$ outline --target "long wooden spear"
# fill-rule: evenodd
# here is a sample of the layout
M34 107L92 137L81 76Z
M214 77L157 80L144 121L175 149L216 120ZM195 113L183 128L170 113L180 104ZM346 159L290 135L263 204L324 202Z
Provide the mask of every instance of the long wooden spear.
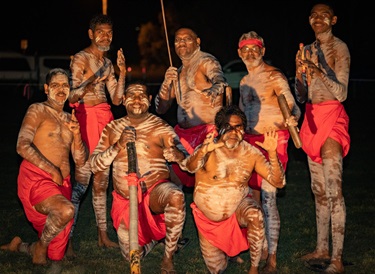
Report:
M162 13L163 23L166 40L167 47L168 53L169 58L170 66L173 66L171 54L169 42L165 16L163 0L160 0ZM176 81L173 81L173 86L175 91L177 103L180 104L181 99L181 95L179 89L178 90L178 85Z

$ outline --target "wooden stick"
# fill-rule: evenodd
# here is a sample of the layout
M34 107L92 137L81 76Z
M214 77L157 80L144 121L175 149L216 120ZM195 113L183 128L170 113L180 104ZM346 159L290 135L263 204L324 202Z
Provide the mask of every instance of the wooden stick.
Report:
M291 112L288 105L285 97L283 93L276 97L278 97L278 103L284 118L284 120L286 120L291 116ZM298 131L298 127L294 126L288 126L288 129L293 141L296 148L301 148L302 146L302 142L299 135Z
M130 253L130 274L137 274L141 273L140 266L140 254L139 250L138 229L138 195L137 197L138 189L138 185L129 184L129 215L129 231ZM132 181L137 179L136 168L136 157L135 142L128 142L126 145L128 157L128 182Z
M167 47L168 53L169 58L170 66L173 66L172 61L171 53L169 43L167 28L166 23L164 8L163 0L160 0L161 4L161 8L162 12L163 23L165 34ZM178 86L176 81L173 81L173 87L175 91L177 103L180 104L181 99L181 95L178 89Z

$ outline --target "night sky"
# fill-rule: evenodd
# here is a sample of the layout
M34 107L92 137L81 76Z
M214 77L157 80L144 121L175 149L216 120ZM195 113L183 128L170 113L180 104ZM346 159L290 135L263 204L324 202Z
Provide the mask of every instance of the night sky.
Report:
M197 32L201 39L201 49L215 55L223 65L230 60L237 58L237 42L242 33L254 30L265 39L266 51L265 58L288 74L294 74L294 60L299 42L308 43L314 41L314 35L308 23L309 12L315 1L271 1L223 0L226 4L219 4L219 1L205 0L164 0L164 9L172 5L175 11L175 15L180 25L191 27ZM87 33L89 20L95 14L102 12L102 0L24 1L10 1L2 10L0 50L11 50L20 51L20 39L28 39L29 43L28 53L49 54L67 54L72 55L90 44ZM335 35L347 43L352 57L351 78L375 78L375 73L373 51L371 46L374 35L374 15L371 9L357 1L331 1L334 5L338 21L337 25L332 29ZM139 26L150 21L157 22L161 11L161 2L157 0L108 0L108 14L114 19L114 39L112 44L113 48L123 48L127 61L127 65L139 63L137 40Z

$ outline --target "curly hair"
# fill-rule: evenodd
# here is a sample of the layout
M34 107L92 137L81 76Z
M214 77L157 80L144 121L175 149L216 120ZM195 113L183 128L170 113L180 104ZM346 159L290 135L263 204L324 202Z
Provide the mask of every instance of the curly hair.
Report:
M215 117L215 123L217 130L220 130L225 124L229 123L229 120L232 115L235 115L240 117L242 121L242 123L245 129L247 123L247 119L245 113L236 105L229 105L221 108L217 113Z
M106 24L110 25L111 27L113 26L113 22L111 18L107 15L101 14L99 14L95 16L90 20L89 27L92 31L95 31L97 25L101 25Z

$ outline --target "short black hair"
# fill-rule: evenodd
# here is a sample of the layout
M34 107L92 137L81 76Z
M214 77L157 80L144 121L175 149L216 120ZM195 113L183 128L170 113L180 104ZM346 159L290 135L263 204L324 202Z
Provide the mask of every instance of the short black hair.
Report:
M48 85L50 84L52 77L53 77L58 74L62 74L66 76L68 79L69 82L69 75L67 71L61 68L54 68L52 69L47 73L46 78L46 82L44 82Z
M99 14L95 16L90 20L89 27L92 31L95 31L97 25L100 25L107 24L111 26L113 26L113 22L110 16L102 14Z

